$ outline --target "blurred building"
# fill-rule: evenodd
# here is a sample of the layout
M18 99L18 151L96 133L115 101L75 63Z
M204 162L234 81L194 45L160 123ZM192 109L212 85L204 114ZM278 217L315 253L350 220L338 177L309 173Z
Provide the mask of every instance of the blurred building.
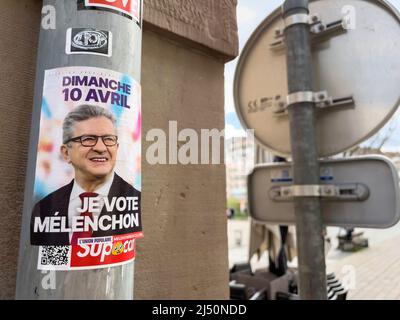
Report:
M273 158L272 153L268 152L257 145L254 140L254 136L249 134L245 137L235 137L227 139L225 145L225 158L227 182L227 198L239 200L241 212L247 207L247 175L253 168L256 163L265 163L272 162Z

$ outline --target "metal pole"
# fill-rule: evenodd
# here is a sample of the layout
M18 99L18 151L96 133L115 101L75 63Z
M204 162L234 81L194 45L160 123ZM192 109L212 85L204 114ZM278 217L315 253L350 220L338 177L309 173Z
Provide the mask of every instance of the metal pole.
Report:
M45 71L50 69L76 66L81 68L94 67L106 69L129 75L140 83L142 31L141 26L133 20L115 11L97 9L87 10L80 7L84 5L85 1L69 0L43 0L44 9L50 8L48 12L53 12L54 16L48 16L48 19L55 19L55 27L46 28L42 27L40 32L31 133L22 222L16 294L16 299L33 299L37 300L58 299L133 299L134 279L134 262L119 266L90 270L58 271L38 271L38 246L31 245L29 233L32 209L34 201L33 196L42 102L42 97ZM66 49L67 28L91 28L112 32L113 38L112 56L105 56L86 54L67 54Z
M299 268L299 290L301 299L310 300L327 300L325 265L323 228L319 197L295 197L296 228ZM293 165L294 185L320 185L318 157L316 146L314 104L310 102L301 102L289 106L289 112ZM285 38L287 57L287 69L289 94L293 93L313 91L312 84L312 64L310 42L310 26L304 23L290 25L285 31ZM308 0L286 0L283 6L283 14L284 18L297 14L308 14Z

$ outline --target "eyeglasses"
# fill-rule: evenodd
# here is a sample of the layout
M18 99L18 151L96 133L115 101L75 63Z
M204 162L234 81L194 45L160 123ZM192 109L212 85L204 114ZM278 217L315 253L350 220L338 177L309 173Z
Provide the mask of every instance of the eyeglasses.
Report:
M64 144L66 144L70 142L80 142L82 146L87 147L94 147L97 143L99 138L101 138L105 146L110 147L114 146L116 145L118 141L118 137L114 135L106 135L102 136L90 135L83 135L78 137L72 138L64 142Z

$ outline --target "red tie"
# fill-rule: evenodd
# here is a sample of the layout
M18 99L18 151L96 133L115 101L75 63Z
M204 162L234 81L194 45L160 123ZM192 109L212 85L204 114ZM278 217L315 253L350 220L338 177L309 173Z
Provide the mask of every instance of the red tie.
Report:
M77 245L78 243L78 239L83 238L88 238L92 237L93 230L89 225L89 230L87 231L74 232L72 236L71 243L71 245ZM98 194L96 193L86 192L88 193L83 193L79 195L80 198L82 202L82 205L86 202L85 199L89 198L93 198L98 196ZM91 220L93 220L93 215L92 213L87 211L88 212L83 212L79 215L82 217L90 217Z

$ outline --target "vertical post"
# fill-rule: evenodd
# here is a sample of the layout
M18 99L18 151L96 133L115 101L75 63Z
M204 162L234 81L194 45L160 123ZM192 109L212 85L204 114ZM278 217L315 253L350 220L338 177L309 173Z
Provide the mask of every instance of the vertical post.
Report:
M54 190L47 190L35 198L35 181L38 165L38 143L41 132L50 129L40 128L44 106L55 113L51 116L56 117L61 112L65 113L80 104L95 104L109 109L118 114L120 123L135 123L139 120L123 117L132 110L137 111L140 107L141 48L142 40L142 0L115 1L52 0L44 0L42 13L47 15L43 17L40 34L29 152L20 243L16 299L133 299L134 277L134 261L127 259L125 264L120 264L110 267L111 263L100 268L90 266L85 269L55 271L56 269L38 270L38 256L41 244L33 246L30 238L32 213L36 202ZM64 100L62 93L62 86L68 86L59 79L75 74L101 79L112 79L113 83L118 83L118 88L109 86L107 90L112 90L114 96L122 98L116 102L102 101L97 97L93 98L94 93L102 91L103 100L112 94L99 85L82 83L76 86L76 92L81 94L83 98L79 101L75 94L73 102L67 95ZM54 138L53 150L58 150L63 143L60 130ZM128 164L128 157L120 154L118 170ZM70 201L68 195L52 201L52 205L57 206L63 201ZM135 94L135 106L129 102L130 106L122 104L123 98L129 99ZM63 175L63 170L52 169L55 174ZM116 180L114 179L108 193L110 197ZM95 90L91 99L87 93L89 89ZM50 92L50 98L45 101L44 92ZM124 142L119 140L119 153ZM67 209L57 215L69 214ZM57 162L61 154L51 160ZM54 183L48 179L44 183Z
M314 300L327 300L323 228L319 197L295 197L296 228L299 268L299 290L301 299ZM291 146L293 162L294 185L320 185L318 157L316 146L314 104L310 102L299 102L289 106L290 129L291 135ZM285 31L285 38L287 57L287 70L289 94L300 92L312 92L312 65L310 41L310 25L303 23L290 25ZM283 6L283 14L284 18L297 14L309 14L308 5L308 0L286 0Z

